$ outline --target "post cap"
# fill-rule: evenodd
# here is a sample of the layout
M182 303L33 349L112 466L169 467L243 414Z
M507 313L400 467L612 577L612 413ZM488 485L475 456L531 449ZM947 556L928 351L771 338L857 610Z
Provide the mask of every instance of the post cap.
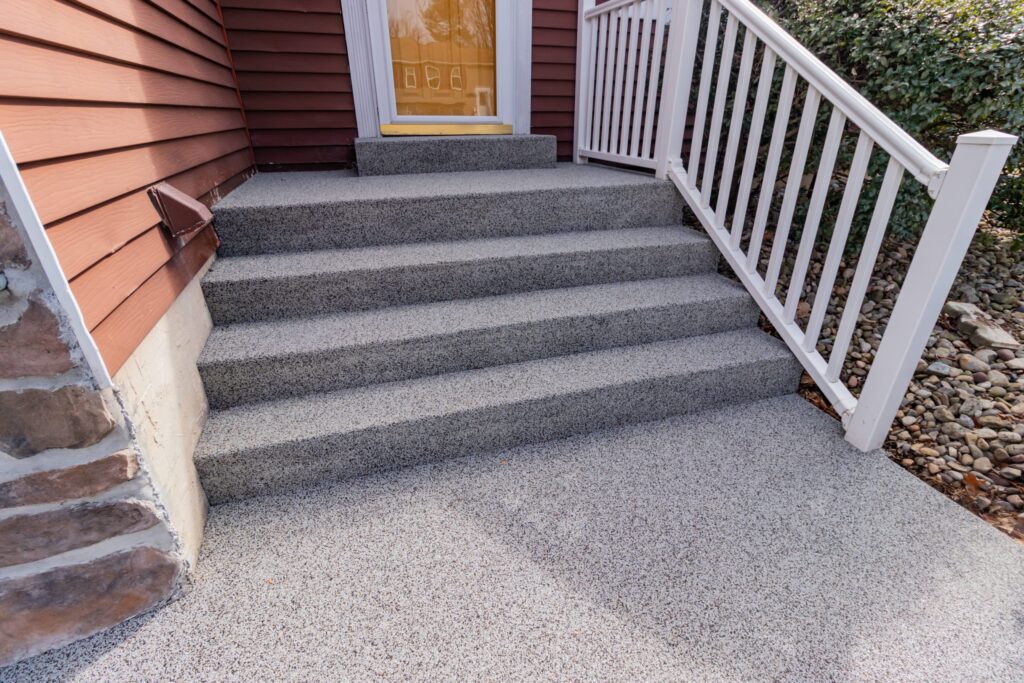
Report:
M1012 146L1017 142L1018 137L1014 135L994 130L989 129L961 135L957 138L957 144L989 145L1000 146Z

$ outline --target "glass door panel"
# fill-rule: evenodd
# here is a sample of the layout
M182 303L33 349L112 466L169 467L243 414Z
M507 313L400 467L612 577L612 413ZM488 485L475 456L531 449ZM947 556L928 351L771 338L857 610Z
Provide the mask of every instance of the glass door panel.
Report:
M394 90L395 113L399 116L465 117L495 117L498 113L497 33L496 0L387 0L387 19Z

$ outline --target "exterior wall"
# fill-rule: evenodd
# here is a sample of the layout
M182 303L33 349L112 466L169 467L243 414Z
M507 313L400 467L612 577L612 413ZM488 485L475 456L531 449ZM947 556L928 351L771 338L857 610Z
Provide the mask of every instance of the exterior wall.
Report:
M279 170L283 168L327 168L353 165L354 159L353 139L357 136L356 123L340 0L222 0L224 19L257 163L263 170Z
M133 437L135 431L117 391L101 388L103 380L93 373L75 331L77 311L68 311L59 303L58 291L67 287L57 268L44 269L44 258L54 261L40 224L15 209L29 206L11 160L0 145L0 442L0 666L90 635L157 606L177 592L187 567L165 508L155 492L146 461Z
M577 18L577 0L534 0L533 19L531 133L556 135L559 160L571 160L573 151L573 132L574 122Z
M222 0L224 19L258 166L265 170L351 166L354 162L353 141L357 133L340 0ZM531 126L534 133L556 135L560 159L572 158L576 47L576 0L535 0L533 13Z
M162 0L156 3L91 0L72 1L5 0L0 22L0 105L0 129L6 137L89 327L111 372L118 370L215 250L216 239L209 229L185 241L170 240L158 225L158 218L145 193L147 186L164 179L210 205L252 173L253 160L215 0Z

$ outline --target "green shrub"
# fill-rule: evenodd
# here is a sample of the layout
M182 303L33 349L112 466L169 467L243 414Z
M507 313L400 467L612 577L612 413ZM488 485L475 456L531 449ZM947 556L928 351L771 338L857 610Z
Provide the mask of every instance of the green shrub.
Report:
M943 160L949 160L958 134L989 128L1024 135L1024 0L761 0L782 26L867 98ZM1016 145L989 207L992 223L1015 230L1024 242L1024 144ZM927 215L928 200L924 192L910 192L902 201L900 212L893 216L892 229L898 234L914 233L921 228L921 217Z

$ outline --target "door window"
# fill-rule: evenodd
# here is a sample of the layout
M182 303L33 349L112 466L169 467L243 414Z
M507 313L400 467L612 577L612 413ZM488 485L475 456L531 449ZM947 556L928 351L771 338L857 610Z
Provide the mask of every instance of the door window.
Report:
M497 110L496 27L495 0L387 0L387 14L397 115L456 116L493 116ZM423 79L409 78L410 73L424 75Z

